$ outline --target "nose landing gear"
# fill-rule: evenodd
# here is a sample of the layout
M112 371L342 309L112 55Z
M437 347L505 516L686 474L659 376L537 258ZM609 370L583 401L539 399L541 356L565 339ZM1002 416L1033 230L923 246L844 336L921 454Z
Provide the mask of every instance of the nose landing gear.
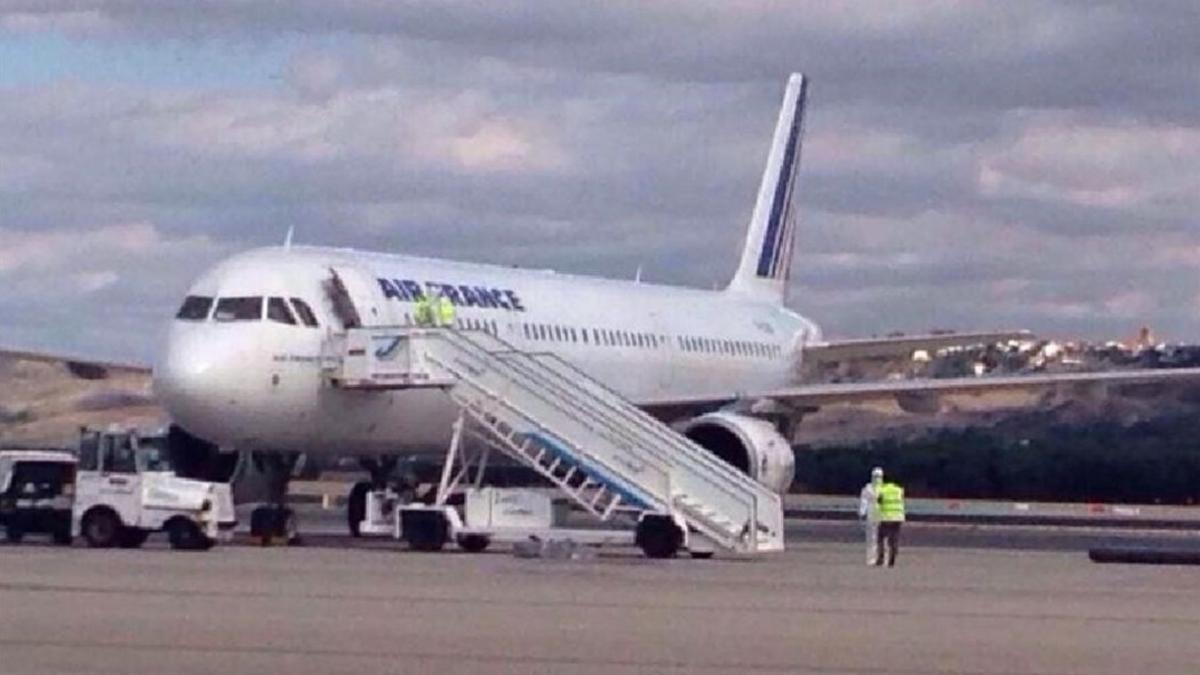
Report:
M294 511L286 505L288 485L300 457L299 453L255 453L252 459L256 462L256 467L263 475L267 483L268 503L257 507L251 513L250 526L251 536L263 546L279 543L286 545L299 545L301 541Z

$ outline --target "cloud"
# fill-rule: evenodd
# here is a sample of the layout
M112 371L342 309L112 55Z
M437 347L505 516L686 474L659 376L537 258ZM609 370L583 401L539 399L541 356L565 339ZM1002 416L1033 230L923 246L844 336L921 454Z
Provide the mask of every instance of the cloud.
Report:
M133 256L141 255L162 243L154 226L144 222L100 226L79 231L30 231L0 230L0 274L27 271L39 272L61 268L85 255L103 257L122 254Z
M1104 338L1143 321L1176 340L1200 336L1200 321L1189 316L1195 300L1200 169L1200 55L1194 35L1196 8L1192 2L969 2L872 0L850 3L747 1L560 3L519 0L445 3L301 0L283 4L221 0L200 4L129 0L0 0L0 30L34 46L44 36L57 67L36 78L38 53L23 54L33 75L0 91L0 275L13 291L0 298L0 324L29 344L56 338L76 352L95 345L94 336L63 336L58 326L106 314L109 344L153 352L144 326L168 316L192 276L225 253L278 240L294 225L299 241L536 266L627 278L642 264L647 279L709 288L724 282L736 261L786 73L800 69L812 76L793 299L836 335L883 333L895 328L1024 326ZM96 63L63 77L72 44L137 52L133 67L107 69ZM214 79L213 50L242 53L255 79ZM179 61L144 69L177 73L169 83L138 75L137 58Z

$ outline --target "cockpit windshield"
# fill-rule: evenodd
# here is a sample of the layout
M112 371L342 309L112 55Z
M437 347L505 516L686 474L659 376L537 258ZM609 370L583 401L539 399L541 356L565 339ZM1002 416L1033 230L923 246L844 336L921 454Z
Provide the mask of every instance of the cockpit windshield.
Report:
M201 321L207 319L213 304L213 298L201 296L187 296L184 301L175 318L182 320Z
M206 296L187 296L176 315L176 319L190 321L205 321L209 319L219 322L232 322L261 321L264 317L264 306L266 320L293 326L319 327L319 321L308 303L298 298L252 296L215 298Z
M252 297L232 297L220 298L217 302L216 309L213 316L214 320L221 322L244 321L256 321L262 319L263 309L263 299L260 295Z
M310 306L305 302L298 298L290 298L291 302L297 316L299 316L304 325L310 327L318 327L318 322L316 317Z
M276 297L272 297L268 299L267 310L267 316L268 320L289 325L296 325L297 321L286 303L282 298Z

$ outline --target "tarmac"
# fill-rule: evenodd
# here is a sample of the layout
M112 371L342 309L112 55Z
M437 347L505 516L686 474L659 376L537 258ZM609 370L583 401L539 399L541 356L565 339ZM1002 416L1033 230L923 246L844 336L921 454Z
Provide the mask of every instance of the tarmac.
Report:
M1200 575L1191 567L1099 565L1088 562L1081 536L1174 545L1197 545L1195 537L1172 533L1067 533L1045 529L912 525L896 569L868 568L855 528L849 523L792 522L787 552L761 559L647 560L631 549L618 549L580 560L518 559L508 552L419 554L391 541L355 541L333 533L331 515L326 533L309 537L307 546L273 549L234 544L202 553L177 553L154 541L141 551L65 549L40 544L0 545L0 673L274 673L387 672L401 673L967 673L1193 673L1200 662Z

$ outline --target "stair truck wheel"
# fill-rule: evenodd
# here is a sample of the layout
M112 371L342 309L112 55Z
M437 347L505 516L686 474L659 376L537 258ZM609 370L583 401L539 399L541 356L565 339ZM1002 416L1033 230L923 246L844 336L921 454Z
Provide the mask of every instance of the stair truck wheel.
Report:
M146 541L149 535L148 531L143 530L136 528L122 527L118 539L118 545L120 548L133 549L140 548Z
M6 540L10 543L18 544L24 539L24 529L19 524L10 521L6 528L5 533Z
M89 547L98 548L109 548L117 545L123 526L118 516L112 511L106 508L99 508L89 511L83 518L81 528L83 536Z
M458 546L469 553L477 553L482 552L487 549L490 544L490 538L485 535L477 534L460 535L457 539Z
M213 546L213 540L206 536L197 524L188 518L178 517L168 522L166 528L171 548L178 550L207 550Z
M435 509L410 509L401 512L401 518L402 534L412 550L426 552L436 552L442 549L448 537L448 525L442 511Z
M683 533L670 515L648 514L640 518L635 535L635 542L647 557L661 559L674 557L679 551L683 543Z
M347 498L347 518L349 531L352 537L361 537L360 525L366 514L366 504L367 496L372 488L371 483L363 481L354 484Z

